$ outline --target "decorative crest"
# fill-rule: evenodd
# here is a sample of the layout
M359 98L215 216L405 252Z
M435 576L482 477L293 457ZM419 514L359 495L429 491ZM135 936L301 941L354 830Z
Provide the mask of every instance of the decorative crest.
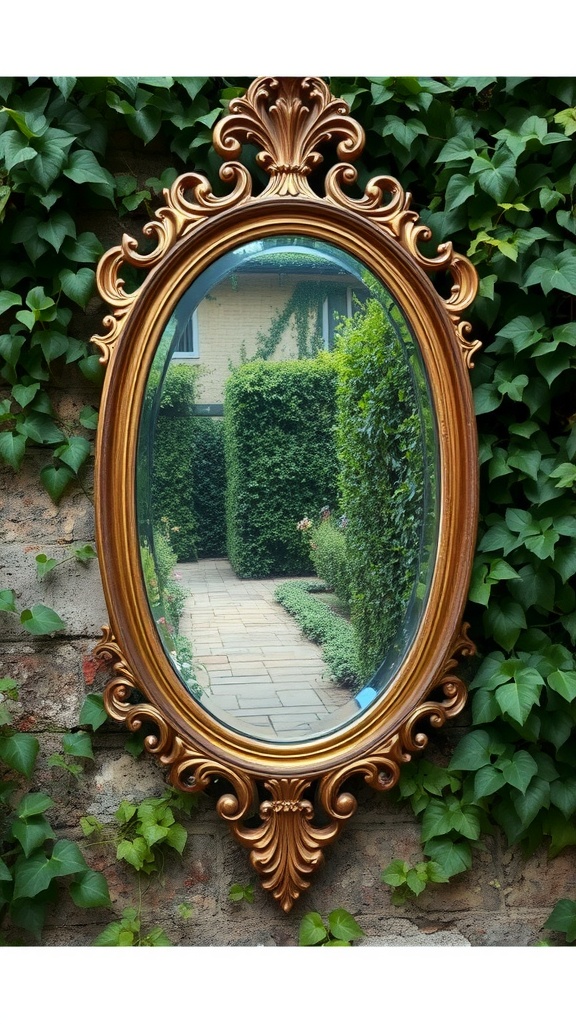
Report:
M464 360L470 368L481 342L469 339L470 324L460 321L460 313L474 301L478 282L476 270L467 258L454 252L451 242L442 243L433 257L424 257L418 246L432 237L429 228L419 222L418 214L410 208L411 197L392 176L378 176L368 182L362 198L352 198L341 188L355 183L358 172L350 162L336 163L326 174L324 197L314 193L308 178L324 159L317 147L336 142L336 153L340 160L355 161L362 152L365 141L365 131L351 115L347 102L334 98L322 78L265 77L254 80L244 96L230 101L229 114L216 124L212 142L218 154L227 160L220 169L221 180L234 186L231 193L223 197L214 196L209 180L194 172L182 174L164 194L167 205L156 211L157 219L144 226L143 235L157 238L156 248L145 254L138 253L138 242L128 235L102 257L97 272L98 291L115 312L103 319L108 333L91 338L101 352L101 362L106 364L141 289L125 292L122 268L125 263L146 271L154 267L183 236L216 215L265 198L320 199L329 204L359 213L401 244L426 274L447 270L453 281L450 297L443 302L452 323ZM239 159L244 143L262 147L255 158L271 179L260 195L253 196L251 175Z
M348 103L332 96L326 84L319 78L269 78L255 79L244 97L231 101L229 115L217 124L214 133L214 147L221 156L239 158L242 141L263 146L256 158L272 179L261 196L303 196L317 198L306 178L324 159L315 147L339 138L337 153L340 158L356 159L363 149L365 138L363 128L351 118Z

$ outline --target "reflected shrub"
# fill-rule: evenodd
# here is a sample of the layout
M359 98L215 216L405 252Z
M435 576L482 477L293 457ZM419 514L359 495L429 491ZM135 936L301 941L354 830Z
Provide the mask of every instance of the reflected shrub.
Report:
M322 655L334 681L348 687L355 693L360 687L360 672L355 633L350 623L333 611L309 590L309 584L304 581L287 581L276 587L275 599L292 615L306 637L322 647Z
M333 358L325 353L315 359L284 362L250 362L236 369L227 382L225 398L225 453L227 482L226 505L228 556L237 575L246 579L276 575L306 575L314 572L309 550L294 527L294 509L311 510L336 503L337 469L334 435L336 373Z
M347 608L350 604L351 583L349 561L346 539L347 520L345 516L335 516L328 507L321 510L318 521L301 520L298 526L309 545L311 559L317 574L336 595ZM306 521L309 525L302 526Z
M217 420L206 417L196 417L192 459L193 497L193 507L196 529L196 544L198 558L215 557L224 557L226 553L226 532L225 495L226 489L223 426L222 420Z
M153 452L152 502L155 529L166 519L175 525L171 542L179 561L195 561L200 557L217 557L225 555L225 478L222 422L194 414L198 368L185 364L172 364L168 369L163 383L155 429Z
M410 606L420 571L421 551L425 544L424 525L429 519L426 481L433 478L434 468L428 462L423 406L423 379L409 360L401 330L378 300L372 297L342 330L338 342L337 450L340 464L341 503L349 520L346 536L351 585L350 594L351 619L357 632L362 672L369 679L393 645Z

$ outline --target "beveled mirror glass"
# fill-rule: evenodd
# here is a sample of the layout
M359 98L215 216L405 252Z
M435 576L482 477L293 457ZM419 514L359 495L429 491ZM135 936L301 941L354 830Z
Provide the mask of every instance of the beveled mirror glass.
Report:
M429 237L394 178L373 179L360 200L347 196L356 174L349 163L337 163L326 176L324 197L313 192L307 179L321 159L315 147L336 139L338 156L355 159L363 145L363 131L320 79L258 79L215 128L213 145L222 156L239 157L242 141L257 141L270 184L255 197L250 176L240 160L225 163L220 176L234 188L218 199L205 179L193 173L178 178L146 233L158 241L151 253L140 254L131 238L106 254L99 267L99 289L112 308L107 334L93 339L108 363L97 455L97 543L111 623L98 650L115 658L116 672L104 695L108 713L134 730L146 726L148 747L170 771L171 782L190 792L219 785L218 811L251 854L251 863L285 910L290 908L357 803L344 782L357 775L379 790L395 784L401 764L426 743L425 723L438 726L464 706L465 688L454 673L456 656L474 650L461 623L471 568L477 511L476 444L468 369L476 347L459 315L475 296L476 274L470 263L445 244L430 258L418 246ZM142 286L124 291L123 264L147 271ZM438 270L452 277L451 295L443 299L429 279Z

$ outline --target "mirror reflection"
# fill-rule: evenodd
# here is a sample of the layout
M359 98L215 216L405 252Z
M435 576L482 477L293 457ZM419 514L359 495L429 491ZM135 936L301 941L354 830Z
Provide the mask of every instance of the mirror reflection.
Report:
M183 684L216 718L246 734L282 742L324 734L353 719L390 684L418 629L434 565L439 498L433 405L418 346L400 306L371 271L343 250L316 239L280 236L253 241L215 261L188 289L165 323L148 378L139 433L137 465L137 510L142 572L152 616L163 644Z

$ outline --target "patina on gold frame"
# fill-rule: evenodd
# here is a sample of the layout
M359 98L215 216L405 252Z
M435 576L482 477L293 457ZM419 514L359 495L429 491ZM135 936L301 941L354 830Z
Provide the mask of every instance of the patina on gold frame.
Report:
M358 775L376 790L389 790L397 781L401 765L427 744L423 722L438 727L461 710L466 700L465 686L454 673L458 657L475 651L462 620L471 569L477 517L476 433L468 371L480 342L469 340L470 327L460 316L476 295L477 276L472 264L444 242L433 257L422 256L419 245L430 238L398 182L387 175L372 179L359 199L344 192L358 177L351 163L362 151L365 135L344 101L334 98L321 78L265 78L255 79L244 97L234 100L214 131L214 148L225 160L219 176L233 187L226 197L215 196L207 179L195 173L183 174L165 194L166 203L143 231L157 243L149 254L141 254L130 236L103 257L97 273L100 292L113 311L104 321L107 333L93 338L107 367L97 446L97 543L110 622L96 651L113 659L115 674L105 689L107 714L133 731L144 724L153 727L145 746L169 772L169 782L187 792L202 791L215 777L230 790L218 799L217 809L239 842L250 850L250 862L285 911L310 884L310 874L323 862L323 848L333 841L356 808L356 798L344 786ZM144 393L154 352L167 317L191 282L222 254L253 239L285 234L308 236L343 248L367 266L395 296L417 340L427 372L437 424L441 500L436 560L429 595L414 639L391 685L359 716L332 733L304 741L278 744L241 734L218 721L186 692L164 650L150 613L141 571L136 516L136 446ZM323 159L317 148L327 141L337 142L338 162L328 172L322 197L312 190L308 177ZM270 177L265 190L254 196L251 176L239 159L245 142L259 145L258 162ZM145 282L134 292L125 292L121 269L127 264L146 270ZM453 279L449 298L440 297L429 277L441 270ZM258 813L260 824L249 822Z

